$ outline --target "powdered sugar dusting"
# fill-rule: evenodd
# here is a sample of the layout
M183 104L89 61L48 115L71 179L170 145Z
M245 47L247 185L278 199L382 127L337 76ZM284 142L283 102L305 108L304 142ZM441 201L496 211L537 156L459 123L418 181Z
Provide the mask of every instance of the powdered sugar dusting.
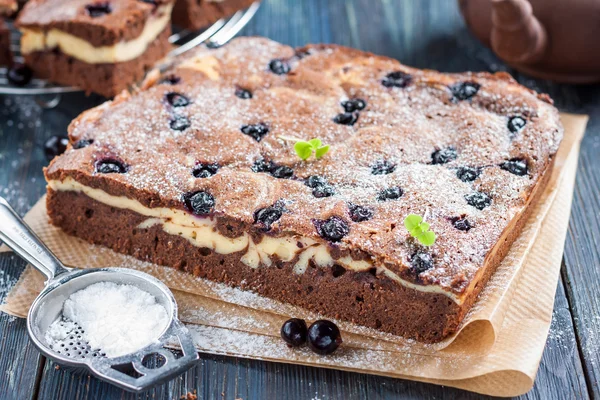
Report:
M486 74L442 74L408 68L393 60L339 47L310 47L298 50L261 38L240 38L216 50L199 49L168 73L177 75L182 81L174 85L158 82L129 98L89 112L73 126L72 139L95 139L91 146L78 150L70 149L50 166L49 176L66 173L119 193L141 198L146 205L183 208L182 194L199 190L210 192L216 200L214 213L238 220L250 228L256 210L285 199L287 211L272 225L271 234L295 233L321 240L312 221L338 216L349 223L349 232L337 246L369 258L374 265L385 265L407 281L435 285L461 295L473 280L489 252L516 214L525 206L529 195L548 165L550 156L555 153L562 135L557 110L508 78ZM427 221L439 239L434 246L424 250L402 227L402 219L410 213L427 214ZM300 161L287 137L306 140L317 137L332 148L324 158ZM278 179L266 173L251 172L252 164L262 158L294 169L294 179ZM356 97L366 101L366 108L358 112L355 125L336 124L335 117L344 111L342 101ZM130 167L126 174L93 175L93 162L104 157L118 158ZM316 199L303 181L312 174L324 177L335 189L335 195ZM433 267L417 275L409 262L416 251L428 251L433 257ZM196 180L190 172L196 162L216 163L221 166L216 176ZM452 86L471 81L481 86L475 96L463 101L452 94ZM348 213L349 202L373 209L373 217L369 221L351 222ZM501 163L513 158L525 159L529 171L525 176L518 176L500 168ZM391 87L381 84L388 73L398 70L413 77L406 87ZM259 141L240 131L242 126L261 123L268 127L268 133ZM490 205L480 210L467 202L466 197L478 191L490 197ZM436 150L454 148L457 157L442 164L433 164L432 155ZM459 168L469 166L482 171L474 181L462 182L456 174ZM174 91L189 98L189 105L174 108L164 97ZM382 159L396 165L390 174L374 175L371 166ZM399 199L384 201L377 196L383 189L400 186L403 193ZM292 72L278 75L268 68L273 59L285 60ZM512 133L507 121L516 114L527 121L523 130ZM170 129L173 118L188 118L191 127L181 131ZM453 227L452 218L467 218L473 228L464 232ZM234 90L241 87L253 93L251 99L238 99Z
M443 356L432 357L418 354L404 353L399 356L397 352L353 347L345 344L332 354L325 356L318 355L310 351L308 347L290 348L280 338L206 326L188 325L195 344L199 350L215 354L242 356L265 360L290 362L303 364L336 367L367 371L378 371L379 374L392 373L396 375L404 373L412 376L411 366L416 366L420 368L426 363L433 367L439 367L443 365L447 373L458 371L474 359L465 353L461 356L453 355L454 363L446 363ZM176 347L174 343L170 345Z

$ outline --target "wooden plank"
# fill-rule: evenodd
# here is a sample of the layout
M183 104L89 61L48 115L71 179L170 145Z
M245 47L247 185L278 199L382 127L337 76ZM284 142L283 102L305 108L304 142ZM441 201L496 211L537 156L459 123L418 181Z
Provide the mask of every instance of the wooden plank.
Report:
M0 399L33 399L36 393L38 373L43 360L29 340L24 319L16 318L0 312L0 349L2 349L0 357ZM24 263L18 260L11 254L0 254L0 301L4 301L6 294L16 282L24 267Z
M584 141L578 174L571 217L569 234L566 241L565 258L566 266L563 273L574 318L576 331L578 338L591 393L596 398L600 398L600 251L600 180L597 175L600 170L600 125L598 121L600 113L596 111L590 128Z
M439 69L445 71L506 69L493 55L468 34L462 23L454 1L440 0L421 2L389 0L305 0L301 1L269 0L264 2L256 18L243 33L262 35L293 45L315 42L333 42L356 47L397 58L409 65ZM203 355L200 365L175 380L140 396L133 396L95 379L58 369L51 362L45 365L39 391L41 399L137 398L177 399L194 389L202 399L245 399L280 398L284 399L367 398L372 399L407 398L480 398L473 394L453 389L407 381L330 370ZM593 119L582 154L570 234L567 244L565 277L569 279L569 298L573 304L586 367L593 391L597 396L598 354L597 337L587 332L599 332L598 323L585 317L598 308L598 243L598 193L600 185L596 171L600 171L598 125ZM0 110L0 193L8 194L22 213L45 191L40 167L45 163L41 149L45 136L64 132L69 121L80 111L98 102L98 97L65 96L59 108L51 112L43 112L28 99L11 100L11 115ZM553 327L534 389L524 398L537 399L586 398L587 394L578 352L563 287L558 287ZM23 323L5 323L1 316L2 337L11 336L0 359L0 376L13 375L22 380L19 398L29 398L34 391L30 382L35 382L35 371L39 358L27 341ZM583 111L582 102L599 106L600 90L553 85L522 78L520 82L551 93L560 107L573 111ZM7 381L0 380L0 398L12 397ZM0 259L0 267L21 268L17 262ZM14 359L25 356L14 368ZM586 109L598 116L592 107Z
M545 349L539 369L534 388L523 398L530 399L551 399L555 398L568 399L582 399L589 398L589 396L582 364L579 353L578 345L574 330L572 317L562 281L559 281L555 301L552 323Z
M7 199L20 214L24 214L33 204L43 191L41 148L35 138L41 127L40 118L42 111L33 98L25 99L12 97L0 98L0 195ZM44 360L28 339L25 321L0 313L0 347L1 351L0 360L0 399L30 399L35 396L40 367ZM24 267L24 263L12 254L0 254L0 300L4 301L5 295L16 282Z

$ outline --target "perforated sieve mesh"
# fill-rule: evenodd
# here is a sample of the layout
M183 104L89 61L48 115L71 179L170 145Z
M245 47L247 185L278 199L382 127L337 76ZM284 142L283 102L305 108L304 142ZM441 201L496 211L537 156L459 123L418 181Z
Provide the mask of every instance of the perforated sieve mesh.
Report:
M84 359L92 357L106 357L106 354L101 351L101 349L92 349L87 341L83 340L83 334L86 332L75 322L73 322L63 317L59 323L60 326L64 328L73 327L67 332L67 336L63 339L52 338L52 340L47 340L49 348L57 353L68 357L75 358Z

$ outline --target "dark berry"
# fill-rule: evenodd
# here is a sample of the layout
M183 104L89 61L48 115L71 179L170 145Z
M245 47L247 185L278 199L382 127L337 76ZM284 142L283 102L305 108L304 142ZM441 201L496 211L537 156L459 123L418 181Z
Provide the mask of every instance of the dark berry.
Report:
M258 159L260 160L256 160L251 168L253 172L259 173L263 173L270 172L270 171L272 167L272 163L268 161L263 159Z
M457 152L454 147L450 146L450 147L442 149L436 150L432 155L432 164L445 164L454 160L457 158Z
M349 233L349 228L346 222L341 218L336 216L332 216L326 220L315 220L314 223L318 233L323 238L333 242L338 242L345 236Z
M412 80L412 75L408 74L401 71L394 71L385 76L381 82L383 86L390 88L393 87L403 88L409 85Z
M47 159L50 160L59 155L65 152L66 149L69 142L68 137L55 136L51 136L44 144L44 152Z
M253 172L260 173L270 173L273 177L281 179L289 179L293 177L294 172L292 168L288 166L282 165L278 165L270 161L262 159L256 161L251 168Z
M108 2L104 2L102 3L90 4L85 7L90 17L94 18L102 16L111 13L112 9L109 3Z
M518 176L524 176L528 174L528 166L526 160L518 158L514 158L504 162L500 166L500 168Z
M160 83L165 84L173 85L177 84L181 82L181 78L175 75L171 74L166 76L161 79Z
M312 194L317 198L321 198L333 196L336 193L334 187L328 184L328 185L321 186L314 189L313 188Z
M327 180L323 177L319 175L313 175L308 178L307 179L305 183L308 187L312 188L316 188L320 186L323 186L328 184Z
M396 167L396 164L389 161L388 160L380 159L371 165L371 173L374 175L382 175L389 174L395 171Z
M452 221L454 227L459 230L468 232L473 226L472 225L467 219L463 217L464 218L453 218Z
M116 159L110 158L99 160L95 163L95 171L98 173L127 173L128 167L121 161Z
M84 148L92 144L95 141L92 139L80 139L73 144L73 149L79 149Z
M471 98L476 95L481 85L477 83L473 82L459 82L449 87L453 96L453 100L464 101L462 100L467 100Z
M333 186L328 183L326 179L321 176L317 175L313 175L308 178L305 182L307 186L313 189L312 193L315 197L320 198L327 197L331 196L335 194L335 190Z
M166 101L173 107L177 108L180 107L184 107L190 104L190 103L189 99L185 96L179 93L173 92L169 93L167 93L165 97Z
M244 125L241 129L242 133L251 137L258 142L260 142L264 136L268 133L269 129L268 126L263 123L257 123L259 124Z
M465 198L468 204L480 210L482 210L487 207L491 204L492 200L487 194L480 192L473 192L473 193L466 195Z
M333 121L338 124L351 126L355 124L357 122L359 114L356 112L345 112L339 114L334 117Z
M181 115L175 115L172 120L171 118L170 124L170 128L177 131L183 131L188 128L191 124L190 120L186 117Z
M293 318L288 320L282 325L280 333L283 340L289 345L293 347L298 347L302 345L306 342L307 338L307 331L308 331L306 323L303 319Z
M333 353L343 341L339 329L333 322L326 320L317 320L308 329L308 342L310 349L316 353L323 355L327 355Z
M380 201L394 200L399 198L403 195L403 191L402 188L398 187L390 187L381 190L376 198Z
M290 68L289 64L285 61L280 59L273 59L269 64L269 69L274 73L278 75L282 75L286 74L290 72Z
M270 230L273 223L280 219L284 211L280 205L275 204L275 205L268 207L260 209L255 212L254 219L255 224L259 224L263 226L263 230Z
M239 98L244 99L251 99L252 97L252 92L249 91L249 90L237 87L235 91L235 95Z
M271 170L269 171L272 176L276 178L283 179L288 179L293 177L293 169L288 166L280 165L272 165Z
M369 208L351 203L349 203L348 206L351 220L355 222L360 222L365 221L371 219L373 215L373 211Z
M514 117L510 117L507 126L509 130L513 135L513 136L520 132L524 127L526 124L526 120L520 116L512 116Z
M192 175L197 178L207 178L212 176L216 174L220 167L217 163L199 163L195 165L192 171Z
M410 259L412 269L414 270L417 275L432 268L433 268L433 261L432 256L428 253L421 252L417 252L411 256L411 261Z
M213 209L215 205L215 200L213 196L209 193L204 191L197 191L195 192L187 193L183 195L183 199L185 204L189 211L196 215L206 215L210 213Z
M341 104L345 111L349 113L362 110L366 107L366 103L364 100L357 98L353 99L350 99L342 102Z
M458 168L457 172L457 176L461 181L466 182L471 182L478 178L481 172L481 169L473 167L465 166L463 167Z
M8 81L12 84L18 86L23 86L29 83L33 75L32 70L24 64L16 63L8 70L7 77Z

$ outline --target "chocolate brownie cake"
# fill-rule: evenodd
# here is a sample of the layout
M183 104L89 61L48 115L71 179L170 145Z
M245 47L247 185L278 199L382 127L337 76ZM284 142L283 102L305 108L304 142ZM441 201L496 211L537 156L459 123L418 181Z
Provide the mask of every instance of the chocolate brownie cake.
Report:
M11 35L10 31L0 16L0 66L6 66L11 64L12 60L12 55L10 49L10 35Z
M38 76L61 84L77 86L89 92L95 92L108 97L112 97L144 77L145 72L169 52L170 18L173 5L171 0L142 1L138 0L30 0L18 16L17 25L22 33L21 48L26 63Z
M13 14L17 9L17 2L14 0L0 0L0 66L9 66L12 62L12 54L10 48L10 37L11 33L4 20L2 16L9 16Z
M469 308L521 229L533 203L546 184L562 134L558 113L549 98L522 87L505 73L445 74L406 67L395 60L335 45L315 45L296 49L262 38L240 38L219 49L200 48L162 76L147 82L140 92L124 96L81 114L69 127L70 145L64 154L54 159L45 171L48 186L47 207L51 222L70 234L135 257L245 289L316 312L426 342L436 342L456 331ZM438 238L429 248L413 238L402 223L408 214L422 215ZM294 150L294 141L318 138L331 149L323 157L301 160Z
M0 0L0 15L9 16L13 14L17 11L18 8L18 4L16 0Z
M176 0L173 11L172 22L176 25L186 29L195 30L205 27L213 23L222 18L230 16L242 9L249 7L255 0Z

